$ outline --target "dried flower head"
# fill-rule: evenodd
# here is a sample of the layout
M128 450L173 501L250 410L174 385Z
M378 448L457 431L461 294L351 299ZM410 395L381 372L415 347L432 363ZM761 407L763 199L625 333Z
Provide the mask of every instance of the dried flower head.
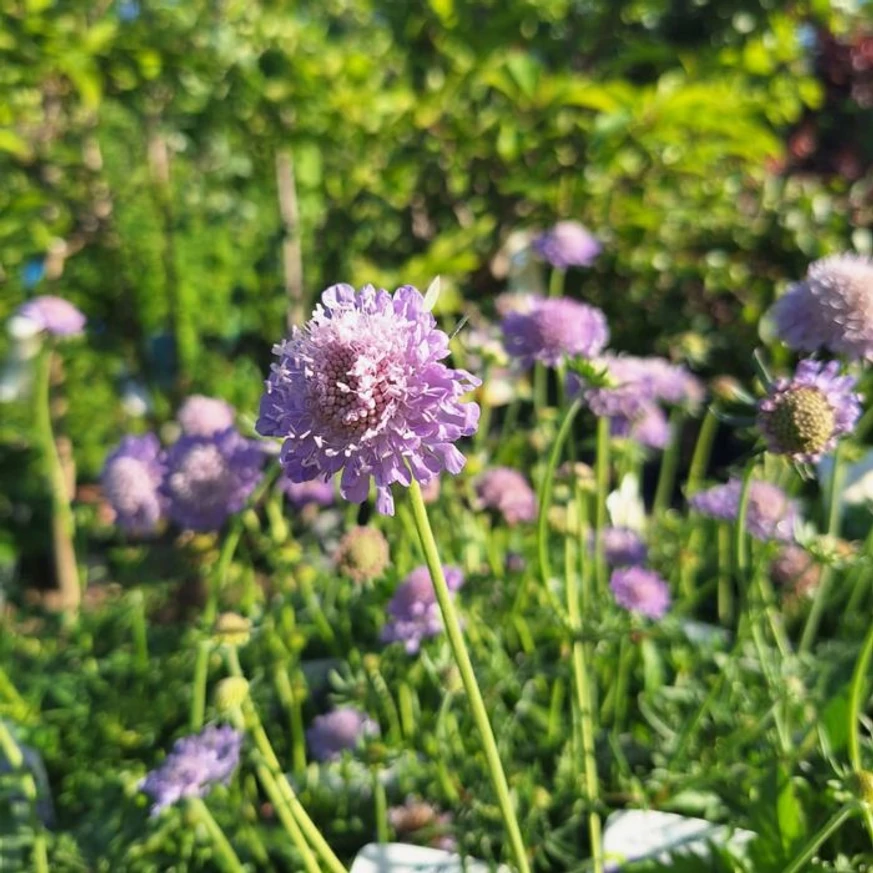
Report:
M793 349L812 352L824 348L852 359L868 359L873 357L873 260L854 254L840 254L819 260L810 265L805 279L789 287L788 291L776 303L772 312L778 336Z
M497 467L485 472L476 480L475 487L476 493L482 506L500 513L510 527L522 522L532 522L537 517L537 503L536 496L526 478L518 471L505 467Z
M234 409L229 404L222 400L201 395L192 395L187 398L178 411L177 419L184 433L191 436L198 436L209 437L219 432L224 431L234 426Z
M424 306L424 298L413 286L403 286L391 294L368 285L359 292L347 284L328 287L305 329L294 328L291 338L273 348L280 361L274 364L261 401L257 432L284 439L281 458L286 475L295 482L329 478L342 469L340 488L344 498L359 503L367 498L371 477L376 483L378 512L393 514L392 484L410 485L412 478L424 484L443 470L458 474L466 461L453 443L476 432L479 407L460 398L481 383L469 373L440 363L449 353L448 338Z
M555 268L566 269L571 266L589 266L601 252L601 245L593 235L579 222L564 220L556 223L551 229L537 238L533 244L534 250L545 260Z
M41 330L58 337L68 337L82 334L87 320L83 313L72 304L60 297L49 295L42 295L34 298L24 303L18 308L16 315L31 322Z
M160 491L166 468L160 443L154 433L138 436L127 436L107 458L101 477L101 483L104 495L116 514L116 524L129 532L139 534L151 532L157 527L166 510L166 500Z
M312 757L319 761L330 761L339 758L343 751L356 749L367 737L379 736L379 726L363 712L353 707L343 707L316 717L306 733L307 740Z
M178 740L162 765L148 774L140 784L140 790L151 796L154 802L151 809L152 816L183 798L194 797L204 797L215 784L229 782L238 765L242 741L242 735L231 727L209 725L199 734L186 737Z
M653 619L660 619L667 611L670 604L670 595L668 586L665 580L655 572L641 567L633 566L614 570L610 580L610 587L617 603L628 611L640 614Z
M502 324L505 345L509 354L528 367L538 360L550 366L556 366L564 357L579 357L590 358L599 354L608 342L609 334L606 319L601 309L564 297L537 300L529 313L511 312L504 317Z
M370 582L380 577L391 562L388 542L382 532L375 528L364 526L358 526L347 532L340 541L334 556L335 565L342 573L358 583Z
M790 379L780 379L772 385L767 397L758 404L758 424L766 439L771 452L788 456L798 462L814 462L834 449L840 437L852 431L861 413L860 396L854 390L856 383L855 377L840 375L840 364L835 361L824 363L812 360L803 360L798 365L794 376Z
M167 452L168 472L161 488L169 503L169 516L181 526L196 531L216 531L230 515L242 509L261 478L264 455L260 447L234 430L230 429L209 437L183 435Z

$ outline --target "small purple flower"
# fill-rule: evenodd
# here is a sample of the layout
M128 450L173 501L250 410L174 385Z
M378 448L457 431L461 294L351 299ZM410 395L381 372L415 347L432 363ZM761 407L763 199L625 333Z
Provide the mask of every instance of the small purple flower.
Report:
M758 405L758 424L772 453L787 456L797 462L815 463L824 455L834 449L840 437L852 431L861 414L860 395L854 391L857 382L854 377L840 374L840 364L836 361L824 363L808 359L800 361L792 379L779 379L772 385L767 396Z
M273 349L280 362L274 363L261 402L257 430L263 435L283 438L281 461L286 475L294 482L330 478L342 469L340 489L344 499L359 503L367 499L371 478L377 483L377 511L391 515L395 509L390 487L396 482L408 487L413 478L424 484L444 470L458 474L466 461L453 443L476 432L480 407L461 398L481 382L464 370L453 369L440 362L449 355L448 336L438 328L432 314L424 309L424 298L413 286L403 286L391 294L368 285L359 292L347 284L328 287L308 324Z
M381 639L385 643L402 642L408 654L417 654L423 640L443 633L443 622L429 572L425 565L411 571L397 589L387 608L389 619L382 632ZM453 592L463 585L464 579L461 570L452 566L443 566L448 588Z
M42 330L58 337L67 337L79 335L83 332L86 321L85 315L72 304L62 298L51 295L42 295L27 301L19 307L16 314L20 317L30 320Z
M873 259L853 254L840 254L819 260L810 265L805 280L791 285L788 290L774 305L772 312L777 334L786 344L797 350L812 351L824 348L852 359L873 359Z
M560 269L566 269L571 266L589 267L601 252L601 245L597 240L584 226L577 222L566 220L555 224L553 228L540 236L533 242L533 248L540 256L554 267Z
M359 746L365 738L379 735L379 726L363 712L353 707L343 707L316 717L311 726L305 733L312 758L323 762L335 760L346 750L352 750Z
M504 317L502 324L505 345L508 353L528 368L537 360L554 367L565 357L594 357L602 351L609 339L609 332L605 316L600 309L565 297L538 299L530 312L511 312Z
M235 414L233 407L222 400L201 395L192 395L187 398L178 411L177 419L185 435L208 437L233 427Z
M794 540L794 531L799 518L796 504L778 486L765 481L753 480L750 485L749 498L746 517L746 529L751 536L763 541L774 540L786 543ZM713 487L693 495L689 500L690 507L696 512L715 519L733 522L737 519L742 489L741 479L732 478L727 483Z
M635 418L629 419L619 416L611 419L611 435L621 437L625 437L645 447L660 450L664 449L670 441L671 433L668 419L662 409L655 404L649 403L641 406L640 410Z
M154 802L151 809L152 816L184 798L205 796L213 785L220 783L227 784L238 766L242 741L242 734L230 727L209 725L199 734L185 737L176 741L171 752L160 767L150 772L140 784L140 790L151 796Z
M648 554L648 547L637 532L628 528L618 527L608 527L603 529L602 534L605 561L612 567L643 565L646 561ZM589 541L589 548L593 550L594 546L594 536L592 531Z
M498 467L485 472L476 480L475 487L476 493L482 506L500 513L509 526L513 526L521 522L531 522L537 517L537 503L536 496L526 478L520 473L508 467Z
M242 509L261 478L264 454L256 443L243 437L232 428L209 437L183 435L167 452L168 471L161 490L169 502L169 516L181 526L196 531L216 531L230 515Z
M141 436L127 436L107 458L102 472L101 483L105 497L114 510L118 526L132 533L141 534L153 531L165 513L166 501L160 490L166 468L160 443L154 434L149 433Z
M670 605L670 595L668 586L665 580L655 572L641 567L634 566L612 571L610 587L617 603L628 611L640 614L653 619L659 619L666 613Z
M286 496L290 504L297 509L302 509L307 506L312 505L326 507L332 506L335 500L334 486L332 482L326 482L319 480L312 480L300 483L292 482L286 478L282 477L279 482L279 486Z

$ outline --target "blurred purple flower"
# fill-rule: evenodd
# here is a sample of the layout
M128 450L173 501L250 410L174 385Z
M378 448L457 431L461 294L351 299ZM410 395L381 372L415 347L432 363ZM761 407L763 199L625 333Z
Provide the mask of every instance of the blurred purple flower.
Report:
M363 712L353 707L344 707L316 717L306 732L306 736L312 757L316 760L324 762L334 760L340 757L343 751L355 749L365 738L379 735L379 726Z
M526 478L519 472L507 467L497 467L485 472L478 477L475 483L476 494L482 506L500 513L510 527L522 522L532 522L537 517L537 503L536 496Z
M199 734L185 737L176 741L171 752L160 767L150 772L140 784L140 789L154 800L151 810L152 816L183 798L194 797L204 797L215 784L229 782L239 763L242 735L231 727L210 725Z
M34 298L26 302L19 307L16 314L31 321L42 330L58 337L66 337L78 335L83 332L86 322L84 314L73 305L60 297L49 295L42 295Z
M614 567L645 564L648 554L648 547L637 532L628 528L618 527L607 527L602 530L604 554L607 563ZM593 550L595 545L593 531L589 538L589 549Z
M535 239L533 247L538 254L555 268L566 269L571 266L589 266L601 252L601 245L597 240L584 226L577 222L567 220L556 223L552 228Z
M330 507L335 501L334 483L320 480L312 480L300 483L292 482L283 476L278 484L292 506L297 509L302 509L310 504L323 507Z
M210 437L219 432L226 430L234 426L235 411L229 404L222 400L201 395L191 395L184 401L177 414L177 419L184 434L191 436Z
M125 437L118 446L106 459L101 478L101 483L105 497L116 513L116 522L118 526L133 533L141 534L153 531L165 513L166 499L160 490L166 468L163 453L158 439L153 433L138 436L134 435Z
M413 478L424 484L444 470L458 474L466 460L454 445L459 438L473 434L478 426L479 406L460 399L481 382L466 371L449 368L440 361L449 354L447 335L437 327L433 315L424 309L424 298L413 286L403 286L391 294L368 285L359 292L347 284L328 287L305 328L294 328L291 338L273 348L280 362L274 363L262 397L257 432L285 439L280 458L286 474L294 483L329 477L342 470L340 489L344 499L359 503L367 499L371 477L377 483L377 511L393 515L392 483L408 486Z
M617 603L628 611L640 614L653 619L659 619L666 613L670 605L670 597L669 588L665 580L655 572L641 567L633 566L614 570L610 580L610 587Z
M181 526L196 531L216 531L230 515L242 509L261 478L264 454L256 443L243 437L232 428L209 437L184 435L168 450L166 459L168 470L161 490L169 502L169 516Z

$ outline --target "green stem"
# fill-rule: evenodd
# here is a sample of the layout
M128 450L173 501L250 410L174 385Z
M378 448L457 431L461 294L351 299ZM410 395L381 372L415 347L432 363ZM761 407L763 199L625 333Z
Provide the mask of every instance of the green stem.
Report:
M278 794L279 803L273 805L287 809L304 839L304 843L308 842L332 873L348 873L302 805L283 772L279 761L268 738L253 702L248 698L243 705L244 718L240 717L238 724L244 724L251 736ZM228 665L232 675L243 676L236 650L228 647L227 654ZM268 784L262 779L265 789L269 792ZM294 837L289 828L289 835Z
M663 513L669 506L674 489L680 449L682 424L684 417L684 412L678 406L670 413L669 428L670 439L662 457L653 505L653 516L656 517Z
M607 507L606 502L609 487L610 451L610 420L604 416L597 419L596 440L595 478L596 483L595 540L595 577L599 596L603 596L607 586L607 569L604 550L603 533L607 523Z
M208 639L199 642L195 666L191 700L190 719L190 727L193 732L198 732L203 726L205 713L208 673L209 660L212 648L212 641Z
M144 598L142 591L137 589L129 594L131 613L131 627L133 638L135 658L135 664L140 671L148 671L149 663L148 634Z
M493 732L465 643L453 601L445 579L438 551L418 482L413 478L409 491L414 518L444 623L447 637L455 659L482 743L488 767L509 839L510 846L520 873L530 873L529 863Z
M245 869L223 831L214 818L203 800L197 797L189 797L187 802L189 809L199 821L207 830L214 845L216 852L213 858L221 868L229 873L245 873Z
M548 296L552 298L562 296L564 290L566 271L557 267L552 269L549 279L549 283Z
M61 593L64 609L73 612L77 612L81 599L81 589L74 544L75 532L75 521L70 504L70 497L65 473L57 448L52 425L51 408L51 376L53 353L51 345L47 344L38 357L37 366L35 410L35 428L49 483L51 496L53 550L56 580Z
M373 768L372 775L373 783L374 803L377 843L384 844L389 842L388 820L387 809L387 799L385 787L380 777L380 773L378 768Z
M799 648L800 653L805 653L810 650L815 641L830 591L833 574L833 568L829 564L824 567L803 632ZM826 532L829 538L835 538L839 530L840 498L844 469L842 461L842 444L838 444L834 454L834 462L828 495L827 520Z
M306 768L306 758L304 724L300 695L296 693L293 685L283 664L277 664L274 669L274 681L279 698L288 713L290 732L292 760L292 772L296 775L302 775Z
M866 635L854 669L850 687L848 753L854 774L861 774L864 770L861 757L860 742L860 718L862 706L862 698L870 662L873 651L873 626L871 626ZM873 812L865 802L862 807L862 812L868 832L873 841Z
M711 405L707 410L700 428L689 468L685 492L687 496L691 496L699 490L701 484L710 460L711 452L718 426L718 419L715 405Z
M738 578L741 594L746 598L748 593L748 542L746 528L751 487L755 466L754 460L748 462L744 471L742 482L737 517L734 532L734 568Z
M857 810L851 806L845 806L833 816L826 823L810 840L794 860L784 868L783 873L801 873L823 843L833 835Z

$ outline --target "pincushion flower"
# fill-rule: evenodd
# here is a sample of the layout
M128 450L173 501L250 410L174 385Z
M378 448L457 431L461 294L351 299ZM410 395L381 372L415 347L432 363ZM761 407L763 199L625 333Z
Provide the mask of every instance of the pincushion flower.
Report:
M353 707L343 707L316 717L311 726L305 733L312 757L316 760L324 762L334 760L340 757L343 751L354 749L370 736L377 736L379 732L378 725L363 712Z
M62 298L51 295L42 295L27 301L18 308L16 315L30 321L41 330L58 337L68 337L78 335L83 332L86 322L86 316L72 304Z
M540 256L554 267L560 269L566 269L571 266L589 266L601 252L601 245L593 235L582 225L575 221L565 220L556 223L551 229L538 237L533 243L533 248Z
M667 611L670 604L669 588L665 580L655 572L638 566L626 567L613 572L610 579L610 588L618 604L629 611L654 619L660 619Z
M392 484L426 483L443 470L458 474L466 460L453 443L476 432L480 407L461 398L481 383L469 373L440 363L449 353L449 339L424 306L424 297L412 286L399 287L393 294L367 286L359 292L345 284L328 287L307 326L294 329L290 338L273 348L280 362L274 363L261 401L257 429L260 434L284 439L280 458L286 475L294 482L329 478L341 470L340 490L344 498L359 503L367 498L371 478L376 483L378 512L393 515Z
M647 560L648 548L646 544L638 533L632 529L621 527L605 527L602 532L603 549L606 562L613 567L642 565ZM589 538L589 549L594 550L594 537L593 532Z
M774 540L786 543L794 540L794 533L799 517L796 505L779 487L766 481L751 480L746 518L746 529L751 536L763 541ZM733 478L725 484L712 487L693 495L689 500L690 507L698 513L715 519L733 522L737 520L742 489L741 479Z
M198 531L216 531L230 515L242 509L261 478L264 454L256 443L243 437L232 428L209 437L183 435L167 452L167 472L161 490L167 499L170 517L181 526Z
M151 796L154 802L151 809L152 816L183 798L205 796L215 784L229 782L239 763L242 735L231 727L210 725L199 734L186 737L178 740L162 765L148 774L140 784L140 790Z
M537 503L536 496L526 478L517 471L507 467L498 467L487 471L477 478L475 485L476 494L482 506L500 513L509 526L513 526L521 522L531 522L537 517Z
M529 312L510 312L503 318L502 327L507 352L526 366L531 366L536 360L555 367L564 357L577 357L590 358L599 354L608 342L609 332L605 316L600 309L565 297L537 299Z
M670 441L671 433L669 422L662 408L653 403L642 404L635 418L629 419L619 415L610 419L610 431L613 436L628 438L642 446L660 450L665 448Z
M362 583L373 581L381 576L390 563L389 545L384 535L378 529L366 526L357 526L348 531L340 541L334 556L334 562L339 570L355 582Z
M772 453L790 457L793 461L813 463L834 449L840 437L852 431L861 414L860 395L854 391L857 382L854 377L840 374L840 364L835 361L824 363L812 360L803 360L798 364L794 377L778 379L771 387L767 396L758 405L758 424Z
M873 359L873 259L853 254L840 254L821 259L810 265L805 279L790 286L788 290L774 305L772 312L777 334L787 345L797 350L812 351L824 348L852 359Z
M184 433L188 435L208 437L234 426L234 408L222 400L201 395L192 395L187 398L178 411L177 419Z
M102 472L101 483L105 497L115 512L118 526L133 533L148 533L156 528L166 509L166 499L160 490L166 468L160 443L154 434L149 433L141 436L127 436L107 458Z

